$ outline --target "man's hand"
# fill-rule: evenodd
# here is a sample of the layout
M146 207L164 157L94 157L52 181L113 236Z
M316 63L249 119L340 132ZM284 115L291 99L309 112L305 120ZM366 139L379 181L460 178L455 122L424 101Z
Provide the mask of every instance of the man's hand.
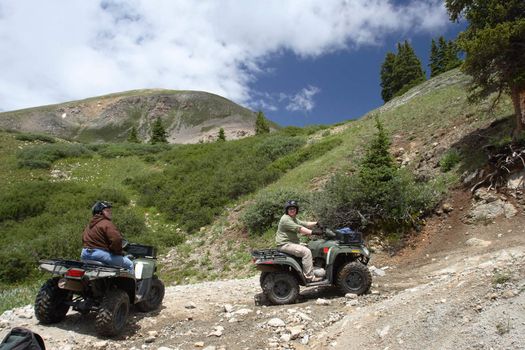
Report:
M320 236L324 234L324 230L321 228L317 226L312 229L312 235L315 235Z

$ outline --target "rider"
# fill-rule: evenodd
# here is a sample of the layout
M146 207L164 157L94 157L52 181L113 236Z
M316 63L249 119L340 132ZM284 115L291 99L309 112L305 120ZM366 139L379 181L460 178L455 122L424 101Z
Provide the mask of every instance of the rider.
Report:
M299 204L294 200L288 200L284 207L285 213L281 218L278 225L278 229L276 235L276 245L280 251L297 256L302 258L303 272L306 279L310 282L320 281L322 278L314 276L313 269L312 253L307 247L300 244L298 233L308 236L312 235L312 230L310 229L318 223L316 222L305 222L298 219L296 217L299 211Z
M133 274L134 270L132 261L123 255L122 244L122 235L111 220L112 216L112 204L105 201L98 201L92 208L92 212L93 216L84 231L82 237L83 248L81 255L81 260L93 260L100 261L109 265L115 265L124 267Z

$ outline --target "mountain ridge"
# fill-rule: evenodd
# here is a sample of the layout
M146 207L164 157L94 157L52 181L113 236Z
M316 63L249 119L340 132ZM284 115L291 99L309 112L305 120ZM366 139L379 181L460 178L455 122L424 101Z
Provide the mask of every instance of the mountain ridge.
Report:
M200 91L183 90L143 89L115 93L74 101L0 113L0 128L17 131L46 133L58 137L76 141L101 143L125 141L132 127L137 129L139 140L148 141L152 122L157 118L161 118L168 134L168 142L173 143L196 143L214 140L220 128L224 128L227 139L237 139L255 134L255 124L256 114L252 111L216 94ZM273 128L278 127L272 123Z

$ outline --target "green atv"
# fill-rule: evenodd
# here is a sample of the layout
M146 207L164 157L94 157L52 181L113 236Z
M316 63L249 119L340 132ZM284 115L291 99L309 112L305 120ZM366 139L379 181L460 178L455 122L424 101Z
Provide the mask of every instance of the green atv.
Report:
M107 265L99 261L86 260L78 261L74 260L54 259L40 260L40 269L51 273L55 276L47 280L40 289L36 298L34 308L36 318L43 324L50 324L62 321L70 308L83 314L95 312L95 328L98 334L104 336L115 336L125 328L131 304L140 311L145 312L156 310L161 306L165 291L164 283L155 275L156 265L156 255L154 247L136 244L126 244L124 249L133 262L135 271L134 275L124 268L119 266Z
M301 258L273 249L256 250L252 251L253 262L261 272L260 283L264 295L270 302L277 305L295 303L299 295L300 285L308 287L314 286L337 285L343 294L350 293L361 295L366 293L370 290L372 279L371 274L367 266L370 259L370 253L364 243L361 233L353 231L348 228L336 229L338 230L323 229L315 233L321 237L308 243L308 247L312 252L314 267L314 274L319 277L324 277L322 281L308 282L304 276L302 267Z

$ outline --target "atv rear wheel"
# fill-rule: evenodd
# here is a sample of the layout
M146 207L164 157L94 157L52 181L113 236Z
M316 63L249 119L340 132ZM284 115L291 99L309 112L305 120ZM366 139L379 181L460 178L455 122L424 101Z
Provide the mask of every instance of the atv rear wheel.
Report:
M290 273L284 272L282 273L268 273L264 279L263 286L263 290L270 301L274 304L280 305L294 303L299 295L299 284L296 277Z
M42 323L45 324L57 323L63 320L70 307L67 303L72 300L72 293L67 290L59 289L58 284L59 278L51 278L44 283L40 289L36 297L34 306L36 318Z
M97 333L103 336L113 336L119 334L125 326L128 316L130 303L128 294L124 291L120 289L114 289L108 291L104 297L98 311L95 321L95 326Z
M261 272L261 274L259 280L261 288L262 289L264 290L264 281L267 276L270 273L268 272Z
M337 285L343 293L351 293L355 294L360 295L364 294L368 292L371 286L372 280L371 274L367 267L361 263L354 261L347 264L341 268L337 276Z
M147 312L155 310L161 306L164 297L165 291L165 287L162 281L161 281L156 277L153 277L151 286L146 298L142 301L136 304L137 309L143 312Z

